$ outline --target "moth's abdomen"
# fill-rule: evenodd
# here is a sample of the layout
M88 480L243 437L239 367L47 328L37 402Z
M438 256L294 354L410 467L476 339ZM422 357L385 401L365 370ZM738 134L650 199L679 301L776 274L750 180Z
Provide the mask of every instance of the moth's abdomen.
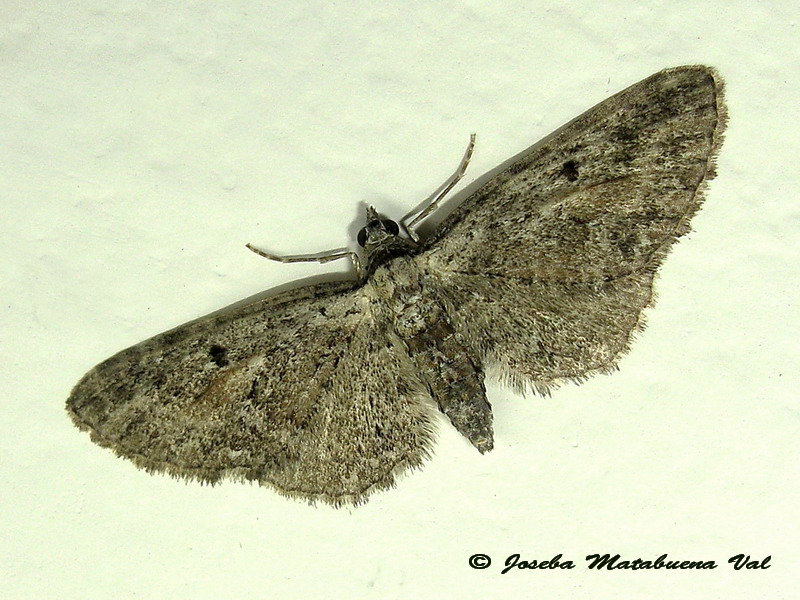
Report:
M493 449L492 411L486 398L482 369L463 343L449 319L447 312L441 307L429 291L420 290L419 294L410 293L399 307L395 320L395 330L405 343L411 359L440 409L448 417L455 428L466 437L482 453Z

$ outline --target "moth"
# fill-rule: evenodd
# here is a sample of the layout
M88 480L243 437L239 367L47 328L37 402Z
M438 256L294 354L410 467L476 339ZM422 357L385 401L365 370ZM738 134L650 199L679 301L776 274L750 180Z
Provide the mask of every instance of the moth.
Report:
M487 372L522 390L546 393L563 382L581 382L594 374L611 372L643 324L642 311L651 304L654 275L675 241L690 230L690 219L700 208L726 123L722 79L707 66L684 66L663 70L609 98L540 142L470 195L426 237L415 230L462 174L474 143L449 187L411 221L394 222L370 207L358 238L362 254L342 251L315 256L279 257L250 247L261 255L286 262L351 258L356 266L358 278L304 286L178 327L121 352L92 369L73 389L66 406L73 422L96 442L149 471L212 484L224 478L254 481L290 497L339 505L360 504L373 492L393 486L399 473L420 466L431 454L437 410L481 453L493 449L492 410L483 384Z

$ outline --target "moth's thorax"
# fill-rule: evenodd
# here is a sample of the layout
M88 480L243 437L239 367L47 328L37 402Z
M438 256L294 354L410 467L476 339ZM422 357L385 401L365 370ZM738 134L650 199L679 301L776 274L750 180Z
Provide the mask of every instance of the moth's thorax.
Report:
M420 282L421 272L418 265L410 255L402 256L402 255L374 266L367 279L366 286L375 298L385 301L394 301L399 296L414 293L420 289Z

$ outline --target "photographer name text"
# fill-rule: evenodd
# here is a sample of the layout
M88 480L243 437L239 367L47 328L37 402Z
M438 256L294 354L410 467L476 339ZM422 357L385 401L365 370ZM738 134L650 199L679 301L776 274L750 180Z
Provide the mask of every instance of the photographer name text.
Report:
M585 567L594 570L620 571L641 570L712 570L719 566L715 560L694 560L672 559L665 553L654 559L644 558L625 559L619 554L590 554L585 557ZM500 573L505 574L517 570L540 570L573 569L578 567L573 560L565 559L561 553L547 560L525 559L519 554L511 554L506 559ZM727 565L734 570L761 570L770 568L771 555L763 558L738 553L727 560ZM485 554L474 554L469 559L469 566L478 570L490 568L492 562L492 558Z

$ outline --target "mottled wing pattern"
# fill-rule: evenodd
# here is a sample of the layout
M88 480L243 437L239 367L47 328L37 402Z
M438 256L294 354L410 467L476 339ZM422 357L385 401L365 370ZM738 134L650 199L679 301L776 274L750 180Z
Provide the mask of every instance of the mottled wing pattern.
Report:
M419 465L427 455L432 441L431 418L425 392L409 368L406 352L386 337L387 323L376 323L361 290L348 282L304 287L216 316L211 316L160 335L120 353L94 368L75 387L66 405L76 425L91 432L93 440L150 471L162 471L176 476L210 482L228 477L268 484L285 495L339 504L361 502L371 491L391 486L398 471Z
M490 365L497 366L511 382L544 390L563 379L579 380L593 373L611 369L641 322L641 310L651 302L653 275L675 240L689 230L689 220L700 206L705 183L713 176L713 162L725 123L721 80L711 68L699 66L664 70L606 100L537 145L462 203L436 230L418 259L435 287L460 323L461 333Z

